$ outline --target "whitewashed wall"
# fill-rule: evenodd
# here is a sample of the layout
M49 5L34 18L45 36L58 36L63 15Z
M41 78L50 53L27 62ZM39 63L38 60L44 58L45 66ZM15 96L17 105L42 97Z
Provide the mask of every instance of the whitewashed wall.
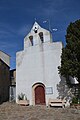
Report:
M16 101L18 100L17 98L20 93L24 93L30 101L31 106L32 104L32 87L34 84L39 82L44 84L45 86L45 88L47 88L51 87L53 89L53 93L51 94L46 94L45 92L46 98L46 106L48 103L48 99L51 98L56 98L58 96L57 85L59 83L60 79L58 72L58 66L60 66L61 58L60 58L62 50L62 43L60 42L51 42L50 33L48 32L47 36L49 36L49 39L45 36L45 40L48 40L41 44L40 44L32 46L27 46L27 45L29 42L27 37L25 38L24 43L25 49L23 51L17 52L16 57ZM44 31L45 35L47 31L45 29Z
M7 54L1 51L0 52L0 59L4 61L9 67L10 65L10 56Z

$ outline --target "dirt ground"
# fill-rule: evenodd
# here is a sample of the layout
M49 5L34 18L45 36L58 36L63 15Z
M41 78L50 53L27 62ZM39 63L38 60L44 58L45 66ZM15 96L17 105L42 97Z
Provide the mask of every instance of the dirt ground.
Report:
M0 105L0 120L80 120L80 108L64 108L66 109L60 108L55 108L51 107L51 108L44 106L22 106L15 104L17 103L12 103L6 102Z

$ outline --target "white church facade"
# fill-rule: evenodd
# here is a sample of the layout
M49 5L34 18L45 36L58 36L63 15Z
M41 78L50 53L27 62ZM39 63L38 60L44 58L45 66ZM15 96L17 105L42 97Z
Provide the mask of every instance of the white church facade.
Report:
M52 37L51 32L43 28L36 22L35 22L31 30L28 35L24 38L24 50L22 51L17 52L16 57L16 103L18 100L18 95L20 95L22 93L26 95L28 100L30 101L30 105L38 105L43 104L48 105L48 102L50 98L54 98L54 99L58 97L59 93L58 94L57 84L59 84L60 80L60 76L58 73L58 66L60 66L61 62L62 42L54 42L52 41Z

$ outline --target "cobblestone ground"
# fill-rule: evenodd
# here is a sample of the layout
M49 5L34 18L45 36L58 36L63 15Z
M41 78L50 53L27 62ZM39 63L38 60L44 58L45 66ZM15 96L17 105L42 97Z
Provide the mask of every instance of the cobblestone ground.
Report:
M21 106L14 103L4 102L6 103L1 104L0 107L0 120L80 120L80 108L64 108L66 109L60 108L55 108L51 107L53 108L48 108L45 106Z

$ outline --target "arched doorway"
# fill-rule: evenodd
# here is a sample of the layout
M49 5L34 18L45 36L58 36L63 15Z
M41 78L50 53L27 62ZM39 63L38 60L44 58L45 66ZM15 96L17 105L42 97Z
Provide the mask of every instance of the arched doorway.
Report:
M34 90L35 94L35 104L38 105L44 105L45 103L45 89L43 85L40 85L36 86Z

